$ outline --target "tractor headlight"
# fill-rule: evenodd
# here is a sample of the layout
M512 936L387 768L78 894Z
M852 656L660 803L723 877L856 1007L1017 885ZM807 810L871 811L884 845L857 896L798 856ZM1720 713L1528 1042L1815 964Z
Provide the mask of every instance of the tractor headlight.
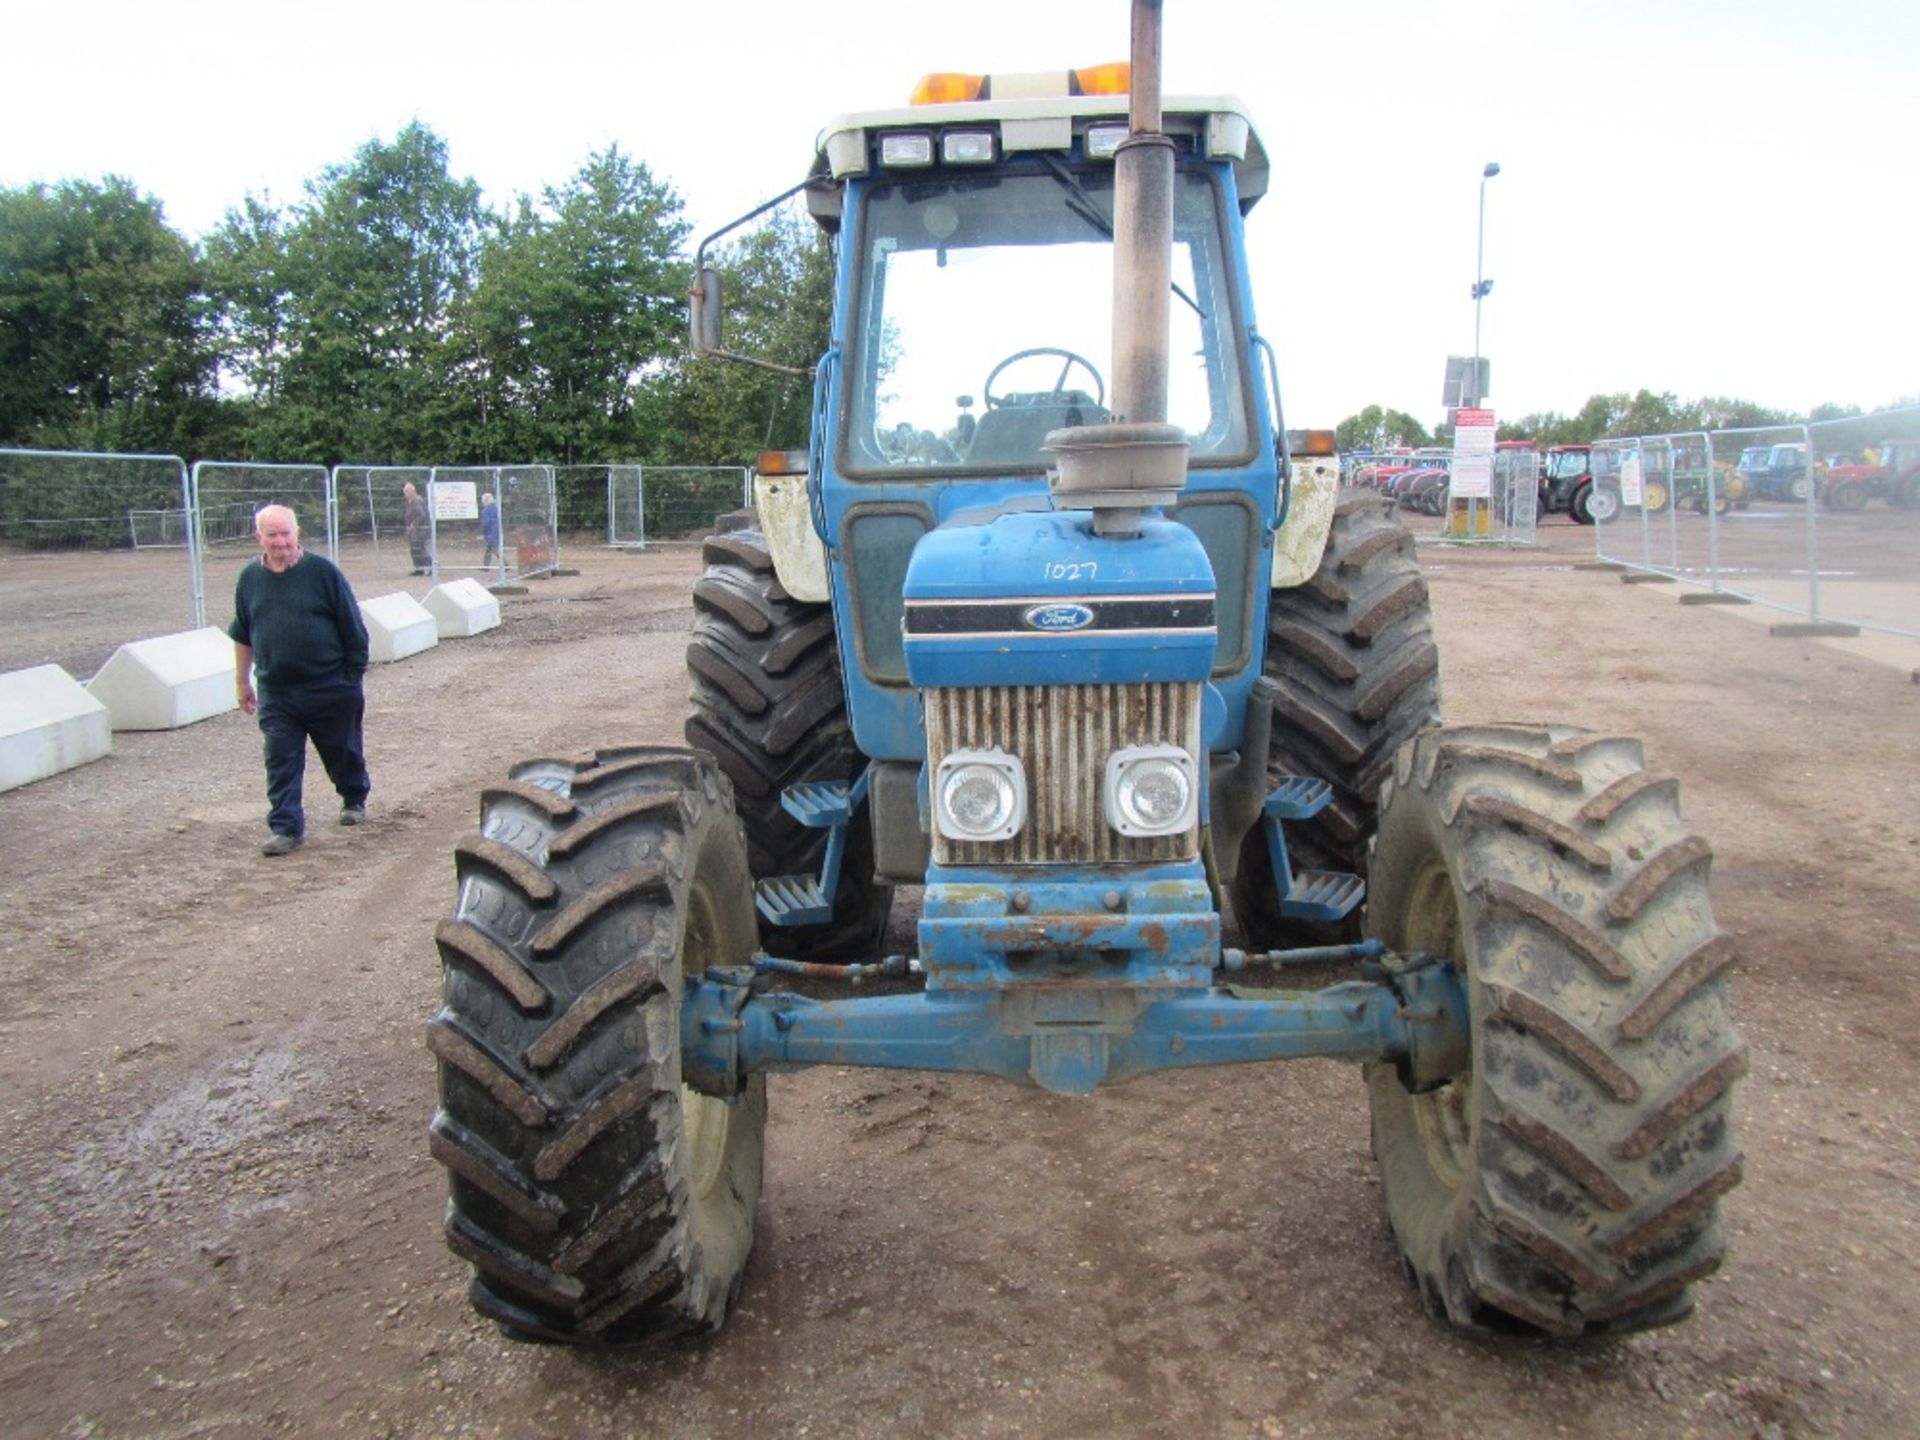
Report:
M961 841L994 841L1007 839L1020 832L1026 817L1027 801L1025 775L1017 759L997 748L983 751L958 750L947 755L939 765L934 786L937 825L943 838Z
M1113 829L1126 836L1160 836L1177 834L1190 828L1196 820L1198 787L1193 758L1177 746L1157 745L1123 748L1110 755L1106 766L1105 813Z

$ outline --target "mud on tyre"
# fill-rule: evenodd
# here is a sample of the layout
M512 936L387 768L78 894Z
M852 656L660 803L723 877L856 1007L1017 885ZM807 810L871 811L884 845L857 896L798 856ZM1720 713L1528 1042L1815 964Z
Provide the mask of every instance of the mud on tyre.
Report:
M821 872L828 832L803 826L780 805L783 790L804 780L852 780L864 762L853 742L846 709L831 606L794 600L779 582L764 536L756 529L738 528L709 537L704 546L705 571L694 587L695 622L687 656L693 711L685 726L686 741L713 754L733 784L738 811L746 826L752 874L756 879ZM892 887L875 883L871 828L866 813L857 811L851 823L831 920L813 926L781 927L761 921L761 947L773 955L818 959L871 954L885 928Z
M1267 767L1269 778L1289 774L1320 777L1333 785L1334 801L1314 820L1287 824L1286 835L1292 868L1364 873L1367 852L1377 821L1378 795L1399 745L1439 718L1439 656L1433 637L1430 599L1411 536L1388 501L1372 491L1344 488L1337 499L1333 524L1319 567L1305 585L1272 593L1264 672L1282 687L1273 714ZM1235 912L1252 949L1331 939L1329 929L1281 917L1264 827L1256 825L1243 844L1231 892ZM1338 934L1357 937L1357 919Z
M1731 1125L1730 1090L1748 1062L1733 1027L1724 977L1734 953L1715 928L1707 897L1709 849L1681 823L1675 779L1646 769L1638 740L1561 728L1491 726L1430 732L1399 755L1381 819L1370 880L1368 930L1396 952L1439 955L1462 975L1471 1013L1471 1055L1464 1069L1431 1092L1410 1094L1394 1065L1368 1067L1374 1138L1392 1231L1429 1310L1461 1326L1573 1336L1639 1329L1680 1319L1691 1309L1691 1286L1722 1263L1718 1200L1741 1179L1742 1160Z
M430 1129L430 1151L450 1172L446 1241L473 1268L472 1303L516 1338L604 1344L719 1326L740 1284L751 1243L761 1181L766 1091L757 1077L734 1105L696 1093L682 1085L679 1015L682 984L711 965L744 963L755 945L745 848L725 780L708 757L675 748L632 748L521 764L483 795L480 833L456 846L457 908L435 933L443 966L443 1006L428 1026L427 1047L438 1058L440 1107Z

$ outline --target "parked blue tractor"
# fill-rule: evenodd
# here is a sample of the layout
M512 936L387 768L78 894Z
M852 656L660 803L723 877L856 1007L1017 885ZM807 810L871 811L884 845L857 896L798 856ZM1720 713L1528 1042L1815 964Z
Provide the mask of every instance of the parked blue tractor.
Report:
M688 749L638 747L527 761L483 795L480 833L457 847L458 905L439 931L445 1003L428 1030L441 1081L430 1146L450 1172L449 1244L473 1266L473 1304L518 1339L613 1344L720 1325L743 1280L761 1184L767 1072L819 1064L966 1071L1073 1094L1172 1068L1335 1055L1363 1064L1388 1217L1420 1297L1457 1326L1573 1337L1674 1321L1723 1255L1717 1201L1741 1176L1728 1092L1745 1065L1725 994L1730 951L1707 905L1708 850L1681 822L1675 780L1646 767L1637 740L1552 724L1443 727L1429 597L1410 538L1380 495L1339 488L1330 435L1284 440L1272 352L1255 323L1241 224L1268 187L1267 155L1244 110L1227 98L1166 99L1136 49L1136 65L1054 77L929 77L920 103L830 124L803 190L838 255L831 345L815 369L811 449L762 462L752 522L712 536L694 598ZM924 886L913 954L880 953L894 884ZM722 353L719 279L704 271L694 301L696 349ZM1311 991L1250 982L1331 961L1351 977Z

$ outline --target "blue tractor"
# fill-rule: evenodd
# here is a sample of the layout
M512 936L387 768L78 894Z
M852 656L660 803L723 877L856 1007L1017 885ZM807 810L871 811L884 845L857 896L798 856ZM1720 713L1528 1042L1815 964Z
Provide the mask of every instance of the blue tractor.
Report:
M1728 1092L1745 1065L1724 989L1731 953L1707 906L1708 849L1682 825L1674 779L1647 768L1637 740L1552 724L1442 728L1429 599L1410 538L1381 496L1339 487L1330 433L1285 439L1271 350L1255 324L1241 226L1269 183L1265 151L1243 108L1229 98L1166 99L1136 44L1136 64L1048 76L929 76L913 105L830 124L803 192L838 256L831 346L815 369L810 450L763 461L752 522L712 536L695 594L688 749L640 746L526 761L483 795L480 833L457 846L458 905L438 931L445 1000L428 1031L441 1082L430 1147L451 1176L446 1237L473 1269L472 1302L514 1338L600 1345L719 1326L743 1279L760 1192L767 1072L819 1064L969 1071L1072 1094L1170 1068L1336 1055L1363 1064L1388 1217L1418 1292L1435 1315L1462 1326L1573 1337L1671 1322L1723 1255L1716 1202L1741 1176ZM924 885L914 954L879 953L894 884ZM693 300L696 350L721 353L719 280L704 270ZM1307 991L1251 982L1340 961L1352 977Z

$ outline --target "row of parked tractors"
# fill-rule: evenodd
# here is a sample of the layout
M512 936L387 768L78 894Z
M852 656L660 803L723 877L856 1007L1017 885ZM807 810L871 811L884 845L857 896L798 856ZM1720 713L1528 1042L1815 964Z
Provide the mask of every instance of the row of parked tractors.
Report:
M1903 508L1920 508L1920 441L1891 441L1861 454L1842 452L1809 458L1806 444L1795 442L1745 447L1736 462L1709 458L1700 442L1683 440L1640 447L1640 504L1628 504L1621 484L1623 463L1633 451L1622 447L1573 444L1550 447L1543 453L1530 441L1500 441L1495 455L1494 502L1500 504L1517 478L1528 470L1537 474L1539 513L1565 512L1580 524L1609 523L1627 508L1660 514L1671 508L1719 514L1757 502L1802 503L1816 496L1827 509L1853 512L1875 499ZM1392 496L1402 509L1440 515L1449 504L1451 451L1443 446L1379 455L1342 457L1347 480Z

